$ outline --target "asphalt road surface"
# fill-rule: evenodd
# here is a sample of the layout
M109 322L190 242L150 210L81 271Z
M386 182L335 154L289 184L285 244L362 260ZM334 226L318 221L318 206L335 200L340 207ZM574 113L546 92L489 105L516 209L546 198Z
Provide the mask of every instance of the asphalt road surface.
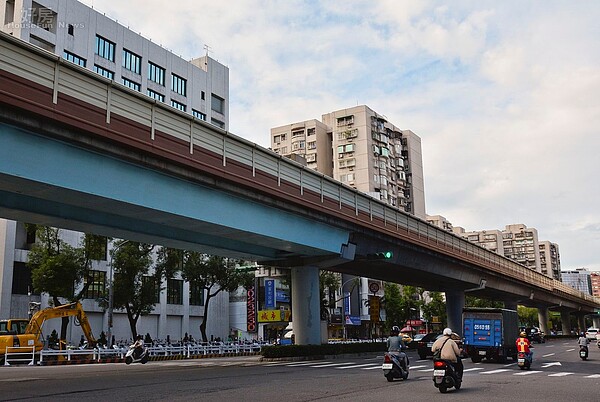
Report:
M0 367L0 401L32 400L37 401L209 401L387 401L395 400L411 401L562 401L573 402L600 401L600 349L591 344L589 360L579 360L575 339L567 342L558 340L535 346L534 363L530 371L522 371L510 360L505 364L483 362L475 364L468 360L464 360L465 370L463 386L459 391L452 390L443 395L432 385L432 359L420 360L414 351L409 351L411 366L409 380L388 383L381 371L382 355L376 355L303 362L262 362L259 357L247 357L151 362L145 365L106 364L42 367Z

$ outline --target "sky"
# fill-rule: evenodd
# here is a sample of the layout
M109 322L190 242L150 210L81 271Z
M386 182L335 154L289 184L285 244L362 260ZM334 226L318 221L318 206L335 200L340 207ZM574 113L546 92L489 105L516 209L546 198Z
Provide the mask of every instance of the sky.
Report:
M168 3L163 0L82 0L108 16L188 60L204 55L208 44L210 56L230 68L230 132L265 147L270 147L270 128L316 118L331 111L365 104L401 129L410 129L421 137L427 214L445 216L452 224L468 230L503 230L507 224L521 223L538 230L539 239L559 244L562 270L585 268L600 271L600 34L600 0L411 1L405 0L235 0L229 1L179 0Z

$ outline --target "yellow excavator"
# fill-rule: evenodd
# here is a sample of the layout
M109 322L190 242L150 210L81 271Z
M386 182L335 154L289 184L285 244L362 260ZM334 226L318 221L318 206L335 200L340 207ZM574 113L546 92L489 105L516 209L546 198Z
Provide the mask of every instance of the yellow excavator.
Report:
M40 351L43 347L42 336L42 328L45 321L49 319L74 316L79 324L88 342L88 347L92 348L95 347L97 342L92 333L89 322L80 302L75 302L41 310L35 313L30 320L26 319L16 319L0 320L0 363L3 363L7 348L14 347L35 347L36 352Z

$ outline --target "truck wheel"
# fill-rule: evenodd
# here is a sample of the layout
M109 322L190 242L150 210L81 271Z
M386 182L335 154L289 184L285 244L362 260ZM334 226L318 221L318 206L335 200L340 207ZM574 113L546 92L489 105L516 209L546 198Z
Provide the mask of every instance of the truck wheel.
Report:
M477 363L481 362L482 358L479 356L472 356L471 359L473 363Z

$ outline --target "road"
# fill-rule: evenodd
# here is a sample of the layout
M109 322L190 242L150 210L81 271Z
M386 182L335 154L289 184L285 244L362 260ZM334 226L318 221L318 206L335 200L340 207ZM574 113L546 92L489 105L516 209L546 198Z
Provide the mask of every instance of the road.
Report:
M382 356L378 355L305 362L261 362L259 357L246 357L152 362L128 366L121 364L39 367L0 367L0 401L28 400L41 401L163 401L190 401L195 400L218 401L384 401L393 400L416 401L575 401L579 402L600 400L600 349L594 346L590 350L590 358L585 362L578 359L576 341L556 341L535 346L534 365L530 371L522 371L510 360L505 364L483 362L475 364L465 359L465 375L462 389L442 395L432 384L432 359L420 360L414 351L409 351L411 370L409 380L387 383L380 368Z

